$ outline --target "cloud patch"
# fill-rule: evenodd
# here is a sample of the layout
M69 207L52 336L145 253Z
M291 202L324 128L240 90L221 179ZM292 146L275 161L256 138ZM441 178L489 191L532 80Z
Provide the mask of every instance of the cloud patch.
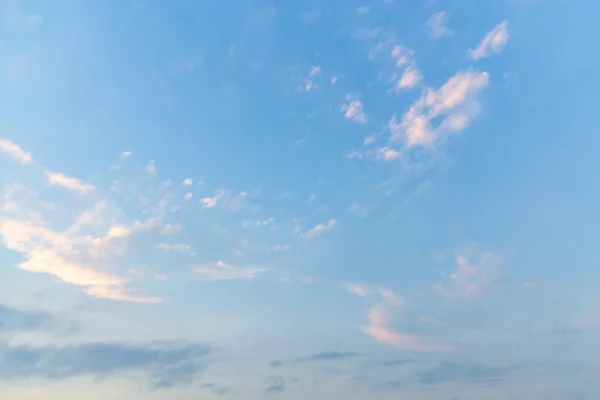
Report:
M79 179L55 172L45 172L46 179L50 185L59 186L78 193L81 194L86 194L94 191L96 186L89 184L85 183Z
M215 263L204 264L195 268L195 272L207 279L215 281L224 280L253 279L267 270L259 267L240 266L236 266L228 264L221 260L220 260Z
M63 346L51 345L41 346L19 345L15 346L0 342L0 380L6 381L34 379L57 380L83 376L102 377L119 376L125 372L137 372L142 376L147 376L153 388L168 388L192 383L197 376L206 369L212 349L201 345L179 345L169 346L156 344L144 345L131 345L120 343L87 343Z
M497 25L489 32L488 32L475 49L470 49L468 53L473 60L480 60L501 52L509 41L510 36L508 30L508 21L505 20Z
M433 14L428 20L426 24L429 30L429 34L431 38L436 39L446 36L452 35L453 31L448 28L448 14L444 11L440 11L440 12Z
M32 156L30 153L26 152L20 147L14 143L6 139L0 138L0 152L5 154L17 161L23 164L30 164L32 160Z
M363 109L363 103L356 97L351 95L347 95L345 99L346 103L342 105L340 109L343 114L345 118L356 123L363 124L367 123L367 117Z
M367 324L361 328L362 332L379 342L405 350L420 352L447 351L452 349L445 345L434 342L424 337L405 333L397 331L392 328L393 319L391 310L400 309L404 306L404 300L399 296L389 289L379 288L368 288L365 286L362 285L358 286L348 286L350 292L361 297L364 297L372 294L379 297L379 301L367 311Z

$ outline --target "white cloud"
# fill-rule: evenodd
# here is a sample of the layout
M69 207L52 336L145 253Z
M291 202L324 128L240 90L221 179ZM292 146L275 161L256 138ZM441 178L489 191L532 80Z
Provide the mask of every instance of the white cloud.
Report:
M121 155L122 158L126 158L132 155L133 153L130 151L124 151Z
M392 136L392 143L399 141L408 149L415 146L428 147L433 146L448 133L459 132L467 128L471 120L479 113L480 107L478 100L478 94L489 85L489 75L485 72L468 71L458 73L452 77L438 90L428 89L421 98L416 101L403 116L402 121L398 122L394 116L389 125ZM432 126L432 120L439 117L444 117L437 127Z
M216 197L206 197L202 199L201 198L201 202L205 208L212 208L217 205L218 197L214 196Z
M430 32L430 36L434 39L437 39L441 37L451 35L452 31L447 27L448 21L448 14L444 11L442 11L432 15L427 22L427 26Z
M18 161L24 164L29 164L32 160L32 155L26 152L17 145L9 140L0 138L0 152L4 153Z
M256 228L268 226L272 226L275 222L275 218L274 217L270 217L264 220L247 220L243 221L243 227L248 228Z
M157 248L165 252L172 252L185 253L185 254L189 253L193 253L190 246L186 244L176 243L178 244L159 243L158 245L157 243Z
M147 165L146 169L148 173L154 174L155 172L156 174L156 164L154 160L151 160Z
M330 81L332 85L335 85L337 82L338 78L336 77L332 77Z
M367 122L367 117L363 110L363 106L362 102L358 99L350 95L347 95L346 98L347 103L343 105L340 110L344 113L344 117L354 122L363 124Z
M107 225L113 220L105 203L98 203L88 211L81 213L74 223L63 231L56 231L50 228L42 221L14 217L4 212L0 215L0 237L5 248L22 254L26 259L16 267L28 272L52 275L67 284L83 287L87 295L117 300L151 303L162 301L158 298L137 296L125 287L126 281L114 272L117 260L123 251L124 240L137 230L149 228L156 225L154 221L137 221L129 225ZM106 232L106 235L96 235L91 233L100 231Z
M309 73L309 77L313 77L317 75L321 72L321 67L317 65L316 65L312 67L311 68Z
M397 309L404 306L404 300L391 290L383 288L377 289L368 288L362 285L349 283L344 285L345 289L354 294L361 297L366 297L372 295L380 296L380 300L367 311L367 324L361 328L364 333L374 339L382 343L402 349L412 351L427 352L452 350L448 346L431 341L424 337L412 334L408 334L396 331L391 328L393 320L391 309Z
M379 159L383 159L387 161L393 160L401 157L401 153L398 151L388 147L384 147L377 150L377 158Z
M234 266L227 264L223 261L220 260L215 263L212 263L200 266L195 269L195 272L210 280L225 280L248 279L253 279L266 271L264 268L241 266Z
M509 39L508 26L508 21L503 21L492 29L481 41L478 46L474 49L469 50L470 57L474 60L479 60L487 57L493 54L496 54L502 51Z
M422 77L421 73L417 68L413 66L408 66L404 71L402 75L396 84L396 89L399 90L410 88L415 86L421 81Z
M501 258L489 249L480 245L470 245L455 254L455 268L450 275L434 287L436 292L445 296L464 299L476 297L484 294L487 289L494 281L497 275L499 266L501 262Z
M193 180L192 178L189 178L185 179L182 183L183 186L191 186L193 184Z
M193 196L194 195L190 192L189 192L184 195L185 199L189 199L188 200L192 198Z
M422 75L414 60L414 51L402 45L395 45L390 54L395 61L396 68L401 68L403 71L399 78L395 73L393 80L396 81L395 86L395 90L398 91L411 88L417 85L422 79Z
M370 295L371 293L371 289L361 284L348 282L343 284L343 288L349 292L360 297L364 297Z
M302 235L304 237L311 239L333 228L337 223L336 219L331 219L326 223L322 223L315 226Z
M365 138L364 143L363 143L365 146L370 144L374 142L376 140L377 136L376 133Z
M81 194L85 194L91 192L95 190L95 185L87 184L76 178L65 175L60 173L52 172L45 172L46 177L48 181L51 185L60 186L65 188L69 190L77 192Z
M246 201L248 197L248 192L244 191L241 192L236 195L231 193L226 190L221 188L217 190L214 196L210 197L205 197L199 201L206 208L213 208L218 206L219 208L230 211L236 211L241 209L246 206Z

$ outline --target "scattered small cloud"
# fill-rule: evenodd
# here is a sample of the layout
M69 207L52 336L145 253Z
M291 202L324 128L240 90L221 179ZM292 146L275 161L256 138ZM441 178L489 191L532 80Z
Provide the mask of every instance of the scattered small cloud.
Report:
M152 160L148 162L146 169L148 173L152 174L156 173L156 164L154 160Z
M0 152L1 152L7 155L23 164L30 164L32 160L32 156L30 153L26 152L20 147L14 143L6 139L0 138Z
M412 88L419 84L422 79L422 75L414 60L414 51L402 45L395 45L391 51L390 55L395 61L395 67L403 70L399 77L396 73L392 79L395 83L395 90L399 91Z
M193 195L191 192L187 192L184 196L185 199L188 200L192 199Z
M470 245L455 254L455 268L448 277L444 277L444 281L435 285L435 291L439 294L453 298L459 298L466 299L476 297L482 295L495 280L498 273L498 268L501 263L501 258L491 250L484 246L478 245Z
M475 49L469 50L469 56L474 60L478 60L486 58L493 54L496 54L502 51L506 45L509 39L508 25L508 21L503 21L488 32Z
M183 186L189 186L193 185L193 180L192 178L189 178L185 179L182 183Z
M259 267L237 266L230 265L220 260L215 263L206 264L195 268L195 272L210 280L217 281L222 280L253 279L267 270Z
M353 294L358 296L363 297L367 296L371 294L371 290L370 288L366 286L361 284L348 282L343 284L343 288L349 292Z
M351 95L347 95L345 99L347 103L342 105L340 110L344 113L344 117L347 119L357 123L363 124L367 122L367 118L365 113L363 109L363 105L361 101L357 98Z
M159 243L158 245L157 243L157 248L165 252L175 252L187 254L193 254L191 247L187 244L178 243L174 244L164 243Z
M380 300L368 310L367 317L368 323L361 329L365 334L382 343L406 350L422 352L441 351L447 351L452 349L448 346L431 341L424 337L412 334L405 333L393 330L391 326L393 321L392 314L390 309L397 309L404 306L404 300L391 290L383 288L369 288L357 284L347 283L343 287L351 293L360 297L367 297L373 295L378 296Z
M416 101L402 117L402 121L398 122L394 116L389 124L392 140L389 145L392 149L395 143L400 142L406 149L417 146L424 147L430 147L436 144L449 133L462 131L467 128L471 120L479 113L480 107L477 97L480 91L487 87L489 83L489 75L485 72L466 71L458 73L452 77L441 87L437 90L429 89ZM438 126L432 126L432 120L443 117Z
M247 220L243 221L242 226L246 228L256 228L269 226L273 226L275 221L275 217L269 217L269 218L262 220Z
M312 239L315 237L320 235L336 226L337 222L336 219L331 219L326 223L322 223L317 225L310 229L302 235L304 237L308 239Z
M45 175L49 184L56 186L60 186L72 191L82 194L86 194L95 191L95 186L90 184L86 184L79 179L65 175L60 173L52 172L45 172Z
M448 14L444 11L440 11L440 12L433 14L429 19L426 24L429 30L429 34L433 39L437 39L446 36L452 35L453 31L448 28Z

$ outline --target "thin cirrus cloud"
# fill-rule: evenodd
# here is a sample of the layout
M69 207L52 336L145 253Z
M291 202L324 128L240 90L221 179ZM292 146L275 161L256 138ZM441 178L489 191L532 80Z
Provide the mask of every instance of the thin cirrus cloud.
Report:
M426 24L430 35L433 39L437 39L446 36L452 35L452 30L448 26L448 22L449 18L447 13L444 11L440 11L440 12L433 14L428 20Z
M30 164L32 160L32 155L24 150L20 147L11 141L4 139L0 138L0 152L1 152L18 161L23 164Z
M345 99L346 103L342 105L340 109L345 118L356 123L363 124L367 123L367 117L364 111L363 107L363 103L357 98L351 95L347 95Z
M449 276L443 276L444 280L433 287L437 293L444 296L457 299L469 299L483 295L496 280L499 272L498 269L502 262L502 258L492 250L482 245L471 244L466 246L455 255L455 267Z
M473 118L479 113L480 107L477 96L489 83L489 75L485 72L468 71L457 73L442 86L438 90L428 89L404 114L400 123L394 116L389 124L391 135L390 149L394 149L396 143L401 143L402 147L409 148L417 146L424 147L431 147L435 145L448 134L454 132L460 132L467 128ZM441 122L435 127L431 121L442 116ZM393 157L382 157L386 159L393 159L398 157L395 153Z
M470 49L468 53L473 60L480 60L488 57L493 54L496 54L502 51L508 42L510 36L508 30L508 21L503 21L497 25L489 32L488 32L475 49Z
M391 290L383 288L369 288L363 285L352 283L347 283L343 287L351 293L360 297L366 297L372 295L379 297L379 301L367 311L367 324L361 328L362 332L381 343L405 350L420 352L447 351L452 350L451 347L428 339L428 338L412 334L403 333L392 328L393 318L392 314L393 310L401 309L404 305L404 300Z
M80 194L86 194L94 191L96 186L89 184L85 183L79 179L59 173L55 172L46 172L45 175L49 184L62 187Z
M300 234L304 237L308 239L312 239L320 235L333 228L337 225L337 220L335 219L331 219L325 223L321 223L309 229L304 233Z
M195 272L200 275L209 280L217 281L222 280L255 279L259 275L266 272L266 268L245 266L236 266L228 264L221 260L219 261L202 265L195 268Z
M150 218L144 221L135 221L129 224L115 224L115 208L109 206L108 202L102 201L96 204L88 210L79 214L75 221L65 229L55 230L40 215L34 214L23 205L4 207L17 202L8 193L5 197L5 203L0 212L0 238L4 247L22 255L25 259L16 266L20 269L32 273L51 275L63 282L83 289L83 292L90 296L116 300L146 303L162 302L161 298L140 296L132 292L126 285L126 279L116 273L119 261L127 249L128 239L137 231L159 228L158 218Z
M61 381L68 378L83 377L111 377L133 372L146 377L153 388L168 388L190 384L204 371L210 363L211 347L195 344L183 345L178 343L163 345L152 344L144 345L134 345L116 342L82 343L65 346L53 345L13 345L0 341L0 353L3 357L2 362L12 368L0 368L0 381L9 381L17 379L40 379L48 381Z
M395 45L391 51L390 55L395 63L395 67L403 71L398 79L395 74L393 80L396 81L395 86L395 90L398 91L411 88L420 83L422 79L422 74L418 68L414 59L414 51L402 45Z

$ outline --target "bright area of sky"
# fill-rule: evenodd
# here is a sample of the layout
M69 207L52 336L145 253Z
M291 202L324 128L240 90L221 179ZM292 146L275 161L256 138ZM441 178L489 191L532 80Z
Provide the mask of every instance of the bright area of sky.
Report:
M119 1L0 0L0 399L272 399L549 400L598 399L600 365L600 248L600 135L595 131L600 83L597 45L599 1L497 0Z

